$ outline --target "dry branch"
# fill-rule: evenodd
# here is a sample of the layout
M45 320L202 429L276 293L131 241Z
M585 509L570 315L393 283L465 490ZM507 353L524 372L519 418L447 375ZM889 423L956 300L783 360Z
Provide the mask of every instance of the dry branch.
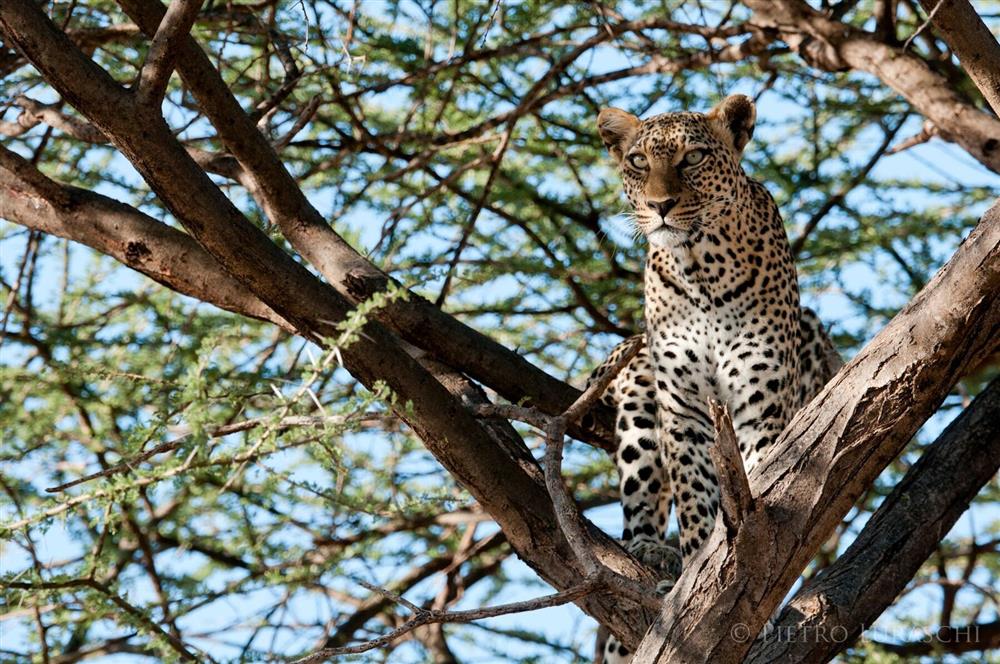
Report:
M544 427L546 446L544 461L545 484L554 506L557 520L576 556L590 577L596 578L605 573L613 573L597 557L591 543L592 539L586 531L585 523L572 497L566 488L562 473L562 463L566 429L569 423L578 421L594 404L617 376L642 348L644 344L641 338L636 338L608 370L597 380L561 415L549 418ZM659 600L651 596L640 588L635 588L633 593L640 600L651 599L654 607L659 604Z
M613 364L596 380L581 395L565 412L557 416L549 416L534 408L492 404L480 406L476 412L486 416L512 417L539 427L544 432L546 443L544 462L544 474L545 484L553 504L557 521L574 554L586 573L586 578L600 582L603 587L613 590L617 596L627 596L647 608L657 609L661 599L651 592L648 584L636 583L634 579L621 575L615 565L608 566L608 559L602 560L600 548L596 546L592 530L580 512L571 494L566 488L562 473L563 452L567 427L580 419L590 410L616 377L632 360L645 345L645 338L636 335Z
M730 536L734 536L753 507L754 501L728 407L713 399L709 399L709 408L715 430L715 443L708 449L719 480L721 512Z
M578 601L599 589L595 581L587 580L565 591L534 599L491 607L461 611L447 611L429 610L406 603L417 614L401 626L379 638L356 645L322 649L306 657L294 661L293 664L317 664L328 661L333 657L361 653L387 646L420 627L429 624L470 622L498 616L531 611L565 604Z

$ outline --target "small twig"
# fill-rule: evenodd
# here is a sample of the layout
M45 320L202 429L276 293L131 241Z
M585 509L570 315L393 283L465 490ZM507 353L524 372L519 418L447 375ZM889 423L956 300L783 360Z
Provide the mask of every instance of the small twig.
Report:
M938 128L931 121L927 120L924 123L920 131L916 134L902 141L886 151L886 154L892 155L921 144L926 143L936 136L940 136L941 134Z
M287 83L300 78L301 73L290 47L288 41L283 33L273 27L267 30L268 39L275 49L275 53L285 73L284 82ZM266 27L258 19L258 23L262 28Z
M363 580L355 580L359 585L388 599L393 602L404 606L417 614L427 611L421 607L414 604L397 593L391 591Z
M318 110L322 100L322 95L315 95L300 112L295 122L289 131L282 137L274 143L275 150L279 152L289 145L294 138L313 118Z
M546 450L544 460L544 474L546 486L552 500L557 521L573 551L583 566L589 578L599 578L603 586L613 589L616 593L627 596L654 610L658 609L662 600L642 585L610 569L597 558L590 543L591 539L584 529L582 517L578 508L563 480L561 468L566 428L571 424L575 423L591 408L621 371L625 368L645 345L645 338L637 335L612 366L567 408L562 415L552 418L545 429L546 439Z
M379 638L352 646L322 649L304 658L295 661L291 664L316 664L327 661L331 657L362 653L389 645L404 635L424 625L438 623L465 623L493 617L542 609L574 602L600 588L601 582L594 578L588 578L581 583L565 591L529 600L492 607L452 612L420 609L419 613L399 627Z
M594 381L560 416L548 415L533 407L527 407L508 404L481 404L474 409L479 416L511 419L527 423L545 431L557 420L565 420L561 422L564 431L569 425L577 423L595 404L611 383L645 345L645 337L638 335L628 341L629 345L625 347L621 355L616 361L599 379Z
M503 3L503 0L497 0L489 17L480 45L480 50L485 46L489 33L492 28L496 16Z
M747 514L753 509L753 497L728 408L710 397L708 405L715 428L715 443L708 448L719 479L720 489L720 501L724 522L732 535L738 530Z
M170 77L173 72L175 64L182 41L187 38L201 8L202 0L172 0L152 39L146 58L139 75L136 95L141 106L152 107L161 103Z
M567 425L577 423L587 411L591 409L604 392L617 376L645 346L645 337L640 335L631 338L620 356L612 366L608 368L607 372L592 384L588 388L563 414Z
M904 43L901 50L905 53L908 48L914 39L924 31L931 23L934 17L943 4L945 0L938 0L938 2L929 14L927 18L907 39Z

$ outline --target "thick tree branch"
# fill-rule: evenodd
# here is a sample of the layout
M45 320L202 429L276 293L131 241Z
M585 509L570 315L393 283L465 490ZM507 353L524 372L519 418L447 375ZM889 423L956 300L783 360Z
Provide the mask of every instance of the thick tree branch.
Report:
M934 26L952 49L965 70L982 93L987 102L1000 117L1000 45L994 36L968 0L920 0L920 4L928 14Z
M945 654L958 654L976 651L988 651L1000 648L1000 620L989 623L941 627L917 641L899 644L876 642L880 648L897 655L908 658Z
M994 380L947 428L927 450L883 502L845 553L796 594L761 642L755 644L746 662L756 664L777 662L828 662L841 648L877 619L902 591L982 488L1000 468L1000 380ZM808 634L831 634L835 627L845 638L837 640L808 638Z
M642 662L709 662L723 664L741 662L752 645L732 635L731 626L739 624L756 635L810 560L856 501L940 403L957 380L1000 345L1000 201L986 213L980 223L936 276L809 405L800 411L749 478L756 502L735 538L730 539L722 521L683 573L666 601L663 613L645 637L635 656Z
M744 0L753 11L753 21L763 26L777 30L781 38L810 65L829 71L840 71L853 68L873 74L905 98L918 111L939 128L942 136L958 144L990 170L1000 174L1000 120L971 105L955 92L948 80L934 71L919 57L880 40L872 34L826 17L800 0Z
M287 331L294 331L291 325L222 269L218 262L189 236L146 215L131 207L101 195L57 183L46 177L20 156L0 146L0 216L26 227L83 244L113 258L173 290L239 314L275 323Z

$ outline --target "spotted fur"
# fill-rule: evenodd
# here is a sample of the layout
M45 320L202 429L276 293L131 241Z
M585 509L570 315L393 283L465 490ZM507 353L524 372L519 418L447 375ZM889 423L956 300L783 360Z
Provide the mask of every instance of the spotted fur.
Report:
M740 165L742 150L754 132L754 104L744 95L733 95L707 114L686 112L662 114L643 121L619 109L604 109L597 118L600 135L618 165L635 224L650 243L645 272L646 347L614 381L603 398L617 409L617 463L624 516L623 545L644 560L664 560L671 556L665 533L672 503L678 522L680 556L686 564L712 532L719 502L718 480L708 452L715 433L706 403L711 398L728 404L746 469L751 471L794 413L824 385L840 362L814 313L800 307L795 267L779 211L765 187L746 176ZM629 653L612 637L603 646L605 663L629 662Z

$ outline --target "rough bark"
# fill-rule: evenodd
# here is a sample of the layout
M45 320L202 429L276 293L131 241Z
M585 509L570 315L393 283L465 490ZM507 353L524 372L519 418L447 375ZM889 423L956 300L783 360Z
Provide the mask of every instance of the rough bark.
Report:
M1000 45L968 0L920 0L920 4L928 14L933 25L944 38L996 114L1000 115Z
M903 590L966 509L973 498L1000 468L1000 380L994 380L946 429L926 451L884 501L846 551L833 564L805 585L781 612L773 627L751 650L747 664L826 662L853 640L883 612ZM941 648L966 646L973 642L971 632L963 641L941 635ZM985 628L980 635L988 648ZM918 644L929 649L933 643Z
M1000 344L1000 206L998 202L986 213L980 223L936 276L809 405L799 412L750 478L755 504L734 537L720 520L711 536L680 577L661 614L640 645L636 657L640 662L734 664L743 660L752 644L739 636L758 633L813 556L855 502L939 405L957 380Z
M943 76L933 71L920 57L897 46L885 43L872 34L826 17L800 0L746 0L745 4L753 10L753 21L766 28L774 29L786 43L810 65L829 71L860 70L874 75L905 98L914 108L935 125L941 136L960 145L982 164L996 173L1000 173L1000 119L980 110L963 99Z
M26 227L83 244L113 258L173 290L239 314L275 323L288 331L293 331L291 325L222 269L216 260L189 236L140 212L134 208L99 194L54 182L42 174L26 160L0 146L0 215Z

